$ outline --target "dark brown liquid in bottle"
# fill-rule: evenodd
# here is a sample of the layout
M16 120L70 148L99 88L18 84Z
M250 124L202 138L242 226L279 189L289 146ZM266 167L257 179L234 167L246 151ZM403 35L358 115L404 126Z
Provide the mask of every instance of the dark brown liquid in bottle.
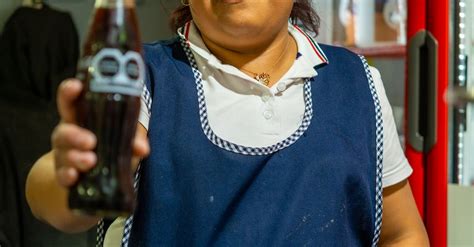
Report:
M84 90L77 103L77 120L79 125L92 131L97 136L97 145L95 151L97 155L97 164L91 171L81 174L79 182L70 189L69 198L69 205L71 209L87 214L113 217L127 214L133 211L135 202L135 197L133 189L131 165L133 139L135 135L140 106L140 96L114 92L97 92L91 90L92 70L97 69L91 66L79 66L78 78L84 82ZM96 8L93 21L90 27L88 37L84 47L84 58L89 58L94 56L104 48L111 48L119 50L124 54L130 51L141 53L141 45L134 8Z

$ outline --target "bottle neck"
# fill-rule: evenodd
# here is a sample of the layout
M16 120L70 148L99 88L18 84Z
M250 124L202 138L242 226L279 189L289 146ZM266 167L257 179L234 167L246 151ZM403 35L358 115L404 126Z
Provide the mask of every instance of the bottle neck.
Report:
M130 7L134 8L135 6L135 0L96 0L95 3L95 8L109 8L126 7L130 8Z

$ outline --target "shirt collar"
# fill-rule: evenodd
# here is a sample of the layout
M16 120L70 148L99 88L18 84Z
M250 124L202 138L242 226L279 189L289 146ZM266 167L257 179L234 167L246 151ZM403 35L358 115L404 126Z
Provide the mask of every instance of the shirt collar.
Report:
M304 58L315 68L321 65L329 63L327 57L317 42L309 35L296 25L289 23L288 28L290 33L296 41L298 46L298 53Z
M185 40L191 49L200 56L206 60L208 64L219 69L229 69L230 65L222 64L221 61L210 52L202 39L200 34L198 30L192 21L186 23L182 28L178 29L178 35Z
M316 41L309 35L296 25L289 23L288 26L289 33L293 36L297 43L298 51L297 61L301 62L305 68L300 69L300 71L304 71L302 77L311 77L317 75L316 68L329 62L323 51ZM220 69L224 68L228 70L230 65L221 64L221 61L210 52L203 41L198 30L191 20L182 27L178 29L178 35L187 42L187 43L193 51L203 58L207 60L208 64L216 68Z

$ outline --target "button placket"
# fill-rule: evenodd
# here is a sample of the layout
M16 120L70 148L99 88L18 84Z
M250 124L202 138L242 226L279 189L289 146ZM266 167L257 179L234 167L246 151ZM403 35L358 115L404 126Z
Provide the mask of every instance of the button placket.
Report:
M262 115L265 120L269 120L273 118L274 114L273 107L273 103L274 99L272 94L270 93L272 92L263 92L261 96L261 99L264 104Z
M279 105L278 99L274 96L270 102L262 109L262 119L264 123L265 128L264 133L268 135L279 135L281 130L281 117L279 116L278 109L278 103Z
M265 103L269 102L269 100L273 97L269 94L265 93L261 96L261 100Z
M287 88L287 84L285 82L282 82L278 83L276 88L279 93L280 91L280 93L286 90Z
M273 118L274 114L273 110L265 110L263 113L264 118L267 120L269 120Z

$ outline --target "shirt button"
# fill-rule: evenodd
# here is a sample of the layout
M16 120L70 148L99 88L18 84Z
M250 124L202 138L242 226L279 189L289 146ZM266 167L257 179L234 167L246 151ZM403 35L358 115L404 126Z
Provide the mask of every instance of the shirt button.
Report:
M286 83L282 82L277 85L277 90L280 92L284 92L282 91L286 90L287 86Z
M268 111L264 111L263 114L264 118L268 120L272 118L274 114L273 111L267 110Z
M268 102L270 100L271 96L267 94L264 94L261 98L263 102Z

